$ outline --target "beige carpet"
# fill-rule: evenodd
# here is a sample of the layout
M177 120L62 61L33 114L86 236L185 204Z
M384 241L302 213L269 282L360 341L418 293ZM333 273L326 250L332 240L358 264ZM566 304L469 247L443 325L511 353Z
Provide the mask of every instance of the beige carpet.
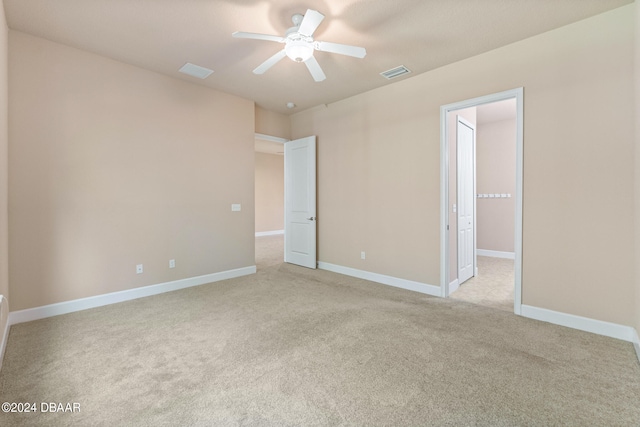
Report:
M478 275L464 282L450 297L459 300L508 311L513 313L514 309L514 260L491 257L477 256L478 268Z
M0 374L0 402L79 402L82 410L76 413L0 414L0 426L177 426L246 425L255 426L376 425L399 426L637 426L640 419L640 369L632 344L523 318L501 311L463 302L436 298L322 271L315 271L283 264L260 263L258 274L15 326L11 330L4 365Z
M274 236L266 236L256 237L256 265L258 270L269 267L281 264L284 260L284 235L276 235Z

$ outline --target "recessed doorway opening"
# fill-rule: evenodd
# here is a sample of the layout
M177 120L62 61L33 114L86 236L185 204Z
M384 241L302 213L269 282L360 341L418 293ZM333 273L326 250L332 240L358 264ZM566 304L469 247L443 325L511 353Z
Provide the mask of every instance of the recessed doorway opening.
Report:
M441 293L444 298L453 295L458 299L521 313L522 229L522 189L523 89L512 90L443 106L441 112Z

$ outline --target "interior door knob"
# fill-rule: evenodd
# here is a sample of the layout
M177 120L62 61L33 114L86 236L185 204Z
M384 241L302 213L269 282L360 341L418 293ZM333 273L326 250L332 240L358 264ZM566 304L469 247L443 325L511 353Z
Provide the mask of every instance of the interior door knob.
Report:
M316 219L315 217L310 217L308 218L307 219L307 220L311 220L312 221Z

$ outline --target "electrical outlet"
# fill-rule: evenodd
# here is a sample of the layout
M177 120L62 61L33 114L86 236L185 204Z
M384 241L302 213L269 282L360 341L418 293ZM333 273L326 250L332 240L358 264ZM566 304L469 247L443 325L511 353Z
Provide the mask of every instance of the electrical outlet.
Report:
M175 268L175 259L171 259L170 261L169 259L169 268Z
M143 264L140 264L136 265L136 274L142 274L143 272Z
M366 259L366 254L363 250L361 253L361 259L364 260Z

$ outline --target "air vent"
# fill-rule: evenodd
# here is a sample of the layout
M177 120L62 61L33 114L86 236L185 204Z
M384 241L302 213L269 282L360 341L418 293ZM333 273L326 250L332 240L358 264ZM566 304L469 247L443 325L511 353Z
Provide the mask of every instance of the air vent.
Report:
M391 69L380 73L380 75L387 79L392 79L411 72L410 70L403 65Z
M200 79L206 79L209 75L213 73L213 70L190 63L187 63L178 70L183 73Z

